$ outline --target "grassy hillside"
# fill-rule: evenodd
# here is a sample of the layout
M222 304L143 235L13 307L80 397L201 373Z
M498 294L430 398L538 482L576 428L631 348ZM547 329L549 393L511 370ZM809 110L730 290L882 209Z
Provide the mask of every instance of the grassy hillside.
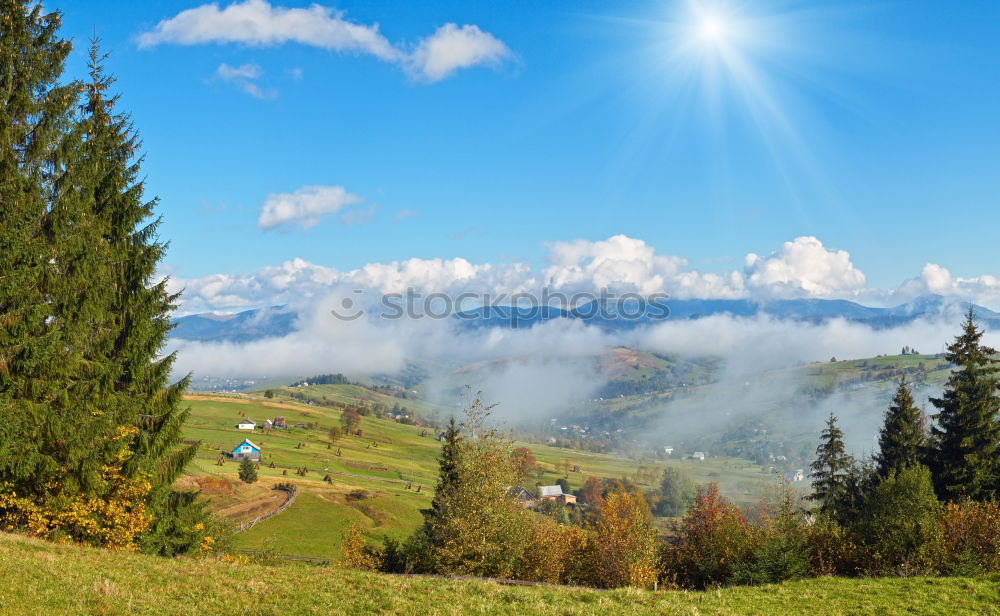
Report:
M421 522L420 509L429 506L437 476L440 445L432 428L422 437L424 429L384 419L362 418L363 437L345 436L332 444L327 429L340 424L339 410L284 401L278 402L242 396L192 396L186 401L192 409L183 438L203 442L197 457L188 469L187 486L200 488L213 509L240 523L277 507L283 498L269 487L288 480L300 486L297 500L286 511L238 535L238 547L253 549L271 548L279 552L339 559L341 540L348 525L360 525L369 539L379 541L384 534L402 540ZM603 478L633 477L651 488L658 469L645 478L635 478L641 463L648 471L664 466L608 455L531 444L539 464L539 473L528 482L555 483L558 478L567 477L571 488L580 488L588 476ZM704 462L680 460L668 462L686 472L698 484L718 482L724 494L739 503L755 503L777 479L754 464L740 459L714 459ZM229 460L218 466L220 455L235 446L248 437L264 450L258 483L248 487L237 480L238 464ZM291 428L266 434L238 430L234 425L244 416L258 422L283 415ZM301 466L310 469L304 477L294 473ZM339 392L353 391L354 386L319 386L341 388ZM564 471L579 465L580 472Z
M971 579L846 579L822 578L770 586L703 592L622 590L607 592L566 588L505 586L490 582L390 576L294 564L271 566L219 562L214 560L167 559L48 543L0 533L0 613L21 616L61 614L126 615L223 615L286 616L317 614L370 615L534 615L542 614L622 616L645 615L805 615L826 616L854 614L1000 615L1000 577Z

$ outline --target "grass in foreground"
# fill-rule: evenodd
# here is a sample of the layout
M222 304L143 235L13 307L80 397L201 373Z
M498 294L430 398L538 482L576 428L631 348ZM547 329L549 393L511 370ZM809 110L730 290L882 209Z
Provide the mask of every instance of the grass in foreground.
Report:
M48 543L0 533L0 615L96 614L109 615L202 615L207 614L285 616L302 614L497 615L581 614L620 615L695 615L806 614L810 615L873 614L1000 614L1000 577L976 578L841 579L825 578L754 588L737 588L708 592L618 590L609 592L563 588L505 586L489 582L386 576L331 568L296 565L265 566L217 562L213 560L166 559Z

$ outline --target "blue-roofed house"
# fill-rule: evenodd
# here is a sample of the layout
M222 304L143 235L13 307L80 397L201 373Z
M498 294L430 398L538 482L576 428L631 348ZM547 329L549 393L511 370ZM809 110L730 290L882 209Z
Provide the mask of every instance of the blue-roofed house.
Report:
M247 439L246 439L232 450L231 454L234 460L240 461L247 459L258 461L261 459L261 448Z

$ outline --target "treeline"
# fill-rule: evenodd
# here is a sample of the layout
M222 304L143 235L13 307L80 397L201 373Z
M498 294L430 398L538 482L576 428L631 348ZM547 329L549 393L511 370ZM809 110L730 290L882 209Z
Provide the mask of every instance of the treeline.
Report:
M352 384L352 382L344 375L340 373L334 374L326 374L314 376L301 381L296 382L291 385L291 387L297 387L307 385L335 385Z
M156 200L144 197L139 137L126 112L120 111L97 39L92 42L86 79L61 82L71 43L59 37L60 15L22 0L0 0L0 203L0 529L51 539L169 555L211 548L211 522L191 492L177 492L171 486L198 447L181 445L181 428L188 414L178 407L188 379L168 384L174 355L161 355L176 298L156 272L167 246L157 237Z

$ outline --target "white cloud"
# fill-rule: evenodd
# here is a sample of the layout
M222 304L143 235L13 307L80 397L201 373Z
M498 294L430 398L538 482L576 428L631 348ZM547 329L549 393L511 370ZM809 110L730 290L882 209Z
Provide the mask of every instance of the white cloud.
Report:
M795 297L815 297L822 298L855 296L864 290L866 285L865 275L853 265L847 252L842 250L828 250L816 237L800 237L790 242L785 242L780 250L768 257L764 257L751 253L745 257L746 285L768 297L790 298Z
M350 205L360 202L361 198L348 192L341 186L317 186L302 187L293 192L270 194L265 201L258 222L259 228L268 229L284 225L296 225L302 228L307 228L317 225L321 216L335 213Z
M545 284L555 289L592 291L604 288L617 292L634 292L642 294L665 293L677 298L702 297L715 297L732 298L745 296L741 277L737 274L718 275L688 269L688 261L682 257L656 254L653 247L638 239L618 235L605 240L594 242L582 240L552 243L549 247L549 258L551 265L542 272Z
M411 51L392 43L380 33L378 24L366 25L347 21L343 12L318 4L313 4L307 8L288 8L272 5L266 0L243 0L222 8L215 2L182 11L173 17L161 20L153 29L137 36L140 48L149 48L164 44L190 45L205 44L239 44L257 47L265 47L296 43L333 51L363 54L400 66L417 80L429 83L444 79L458 70L478 65L495 66L512 57L512 53L502 41L475 25L443 24L431 35L420 40Z
M966 278L953 276L949 270L937 264L926 264L922 270L920 276L904 282L892 295L900 301L905 301L922 295L933 294L953 297L966 301L993 306L1000 304L1000 278L987 274Z
M926 266L921 275L890 291L866 287L864 274L853 265L847 252L828 250L817 238L801 237L786 243L769 257L747 254L745 271L706 272L691 268L686 258L658 254L652 246L638 239L620 235L598 241L576 240L549 244L546 264L538 269L527 263L474 263L464 258L415 258L385 263L371 263L346 272L297 259L242 275L218 274L197 279L174 281L187 289L182 299L184 312L305 302L337 289L363 289L371 302L383 293L403 293L410 288L422 294L445 293L453 297L464 292L495 297L527 292L538 294L543 288L566 293L599 292L603 287L614 293L666 294L675 299L747 299L765 301L784 298L840 298L871 304L902 303L923 295L934 293L995 308L1000 306L1000 278L989 275L967 278L954 277L947 269L933 264ZM286 224L309 226L325 213L339 210L358 199L337 187L307 187L293 193L269 196L260 226ZM324 190L331 191L332 199L321 198Z
M449 76L457 70L478 65L491 65L495 66L512 57L512 53L506 45L489 33L483 31L475 25L464 25L460 27L452 22L439 27L433 35L421 40L409 58L409 70L420 79L430 82L438 81Z
M276 266L264 267L252 273L240 274L216 274L194 279L170 278L170 290L174 293L183 289L182 307L183 313L247 309L251 307L290 304L301 304L318 295L326 294L340 279L341 274L335 269L313 264L297 257Z
M254 98L263 99L269 99L277 96L277 91L272 88L262 88L254 81L263 76L263 71L260 66L253 64L246 64L236 67L223 63L216 69L216 77L225 82L235 85Z
M253 46L272 46L293 42L335 51L350 51L369 54L384 60L397 61L400 56L399 51L380 34L377 25L365 26L346 21L342 13L318 4L305 8L272 7L266 0L244 0L221 9L217 3L207 4L183 11L171 18L162 20L151 31L139 34L138 45L145 48L167 43L185 45L213 43L238 43Z
M223 80L246 79L258 79L262 74L262 69L257 65L247 64L237 67L233 67L223 63L217 68L217 73Z

